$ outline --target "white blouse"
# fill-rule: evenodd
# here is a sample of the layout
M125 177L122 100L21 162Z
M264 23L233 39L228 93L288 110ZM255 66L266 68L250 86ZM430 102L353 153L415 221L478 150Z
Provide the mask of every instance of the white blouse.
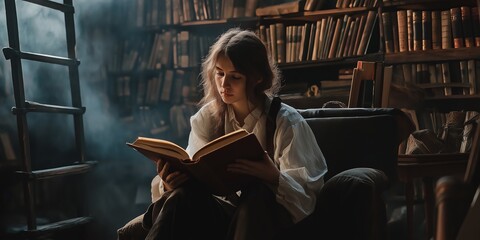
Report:
M311 129L304 119L294 108L282 103L276 119L277 127L274 136L274 162L280 168L279 186L274 190L277 202L282 205L291 213L293 222L298 222L315 211L316 197L324 183L323 178L327 171L326 162ZM191 155L207 143L215 138L212 131L214 124L212 117L211 104L206 104L190 119L192 128L189 137L187 152ZM266 111L256 108L245 118L243 127L237 122L232 109L228 106L225 118L225 133L231 132L239 128L243 128L257 136L262 146L266 149L266 119L271 100L267 98L266 105ZM158 200L164 190L161 180L158 175L152 181L152 201Z

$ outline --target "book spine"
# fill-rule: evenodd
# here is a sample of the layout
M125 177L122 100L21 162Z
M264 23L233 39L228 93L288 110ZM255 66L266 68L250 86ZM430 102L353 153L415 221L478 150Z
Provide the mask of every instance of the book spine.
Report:
M391 16L391 12L383 12L382 15L383 27L383 31L385 47L385 51L388 55L388 53L392 53L394 52L393 43L393 33Z
M402 52L407 52L408 50L408 40L407 21L407 15L406 10L398 10L397 13L398 34L399 42L399 51Z
M474 38L473 39L472 21L471 8L467 6L463 6L459 9L461 9L461 19L463 32L465 47L475 47Z
M441 12L439 11L433 11L431 12L432 34L432 49L441 49L442 40L441 35Z
M413 19L412 24L413 22L413 49L414 51L418 51L422 50L422 16L420 11L413 11L412 15Z
M480 19L478 6L474 7L473 7L471 12L472 20L472 24L473 34L475 45L475 47L480 47Z
M453 44L451 32L451 22L450 11L448 10L444 10L446 11L441 11L441 29L442 49L447 49L452 48Z
M429 10L426 10L422 11L422 50L428 50L432 49L432 26L431 13Z
M277 62L280 63L285 63L286 61L286 52L285 37L286 39L285 27L283 23L276 23L275 25L276 37L277 57Z
M452 32L453 44L454 48L461 48L465 46L463 36L461 17L461 12L460 8L452 8L450 9L451 19L451 26Z

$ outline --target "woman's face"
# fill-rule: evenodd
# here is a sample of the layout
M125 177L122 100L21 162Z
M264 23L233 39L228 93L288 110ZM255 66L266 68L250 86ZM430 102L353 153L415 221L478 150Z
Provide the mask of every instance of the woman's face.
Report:
M241 104L247 102L246 85L247 77L236 70L233 65L229 58L228 58L222 54L220 54L217 59L216 63L215 72L215 81L218 93L219 93L223 101L227 104L231 104L236 105Z

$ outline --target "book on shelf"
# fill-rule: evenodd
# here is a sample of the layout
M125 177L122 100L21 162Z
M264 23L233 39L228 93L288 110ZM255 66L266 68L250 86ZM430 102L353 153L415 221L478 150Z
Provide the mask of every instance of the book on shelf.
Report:
M295 13L302 12L304 9L305 4L305 0L295 0L288 2L282 3L256 8L255 12L257 17L258 16L271 16L282 15L291 13Z
M245 15L245 8L246 0L234 0L233 7L233 13L232 17L234 18L238 18L246 16Z
M284 23L275 23L275 30L276 38L275 36L276 42L277 62L280 63L285 63L286 61L286 42L285 44L286 34L285 27Z
M451 24L451 28L453 43L453 47L456 48L460 48L465 47L463 33L462 26L462 22L461 11L459 7L455 8L451 8L450 10Z
M431 37L432 45L432 49L441 49L442 40L441 31L442 33L441 26L441 11L432 11L431 14L431 23L432 29L431 27L432 35L431 33L432 39Z
M246 0L245 9L245 17L251 17L255 16L255 11L258 5L259 1L260 0Z
M393 41L393 32L391 16L391 12L382 12L383 32L385 47L385 51L387 54L392 53L394 52Z
M472 18L471 7L467 6L461 6L460 9L461 20L465 47L475 47L475 44L473 36L472 22Z
M476 47L480 47L480 19L478 6L476 6L471 9L472 26L474 42Z
M399 51L402 52L407 52L408 50L408 40L407 15L407 11L405 10L398 10L397 13L398 34L399 41Z
M368 44L372 35L373 30L377 17L377 12L373 11L368 11L368 13L366 17L365 26L363 32L361 35L360 41L358 46L357 55L362 55L366 54Z
M186 173L196 180L203 184L210 190L212 194L225 196L234 193L250 184L255 178L249 175L227 172L227 165L238 159L246 159L254 161L263 159L264 151L257 138L253 133L248 133L244 128L236 131L232 132L211 141L191 156L187 153L185 149L174 143L166 140L143 137L138 137L134 142L126 144L153 161L164 161L170 164L172 171L180 171Z
M330 47L327 58L334 58L336 53L337 46L339 42L341 32L342 32L343 19L340 17L339 16L336 20L335 26L333 29L333 35L331 43L329 47Z

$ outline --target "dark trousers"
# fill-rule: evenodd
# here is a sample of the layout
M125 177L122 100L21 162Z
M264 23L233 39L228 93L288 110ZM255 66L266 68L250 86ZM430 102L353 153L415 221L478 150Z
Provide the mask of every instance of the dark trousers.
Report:
M146 240L169 239L183 240L192 239L230 239L235 240L258 239L266 240L273 239L276 233L292 225L291 218L286 209L275 201L275 194L263 184L259 183L253 185L247 189L243 190L237 206L231 204L210 194L198 184L189 183L175 190L166 192L160 199L151 205L145 214L143 222L144 228L149 230Z

